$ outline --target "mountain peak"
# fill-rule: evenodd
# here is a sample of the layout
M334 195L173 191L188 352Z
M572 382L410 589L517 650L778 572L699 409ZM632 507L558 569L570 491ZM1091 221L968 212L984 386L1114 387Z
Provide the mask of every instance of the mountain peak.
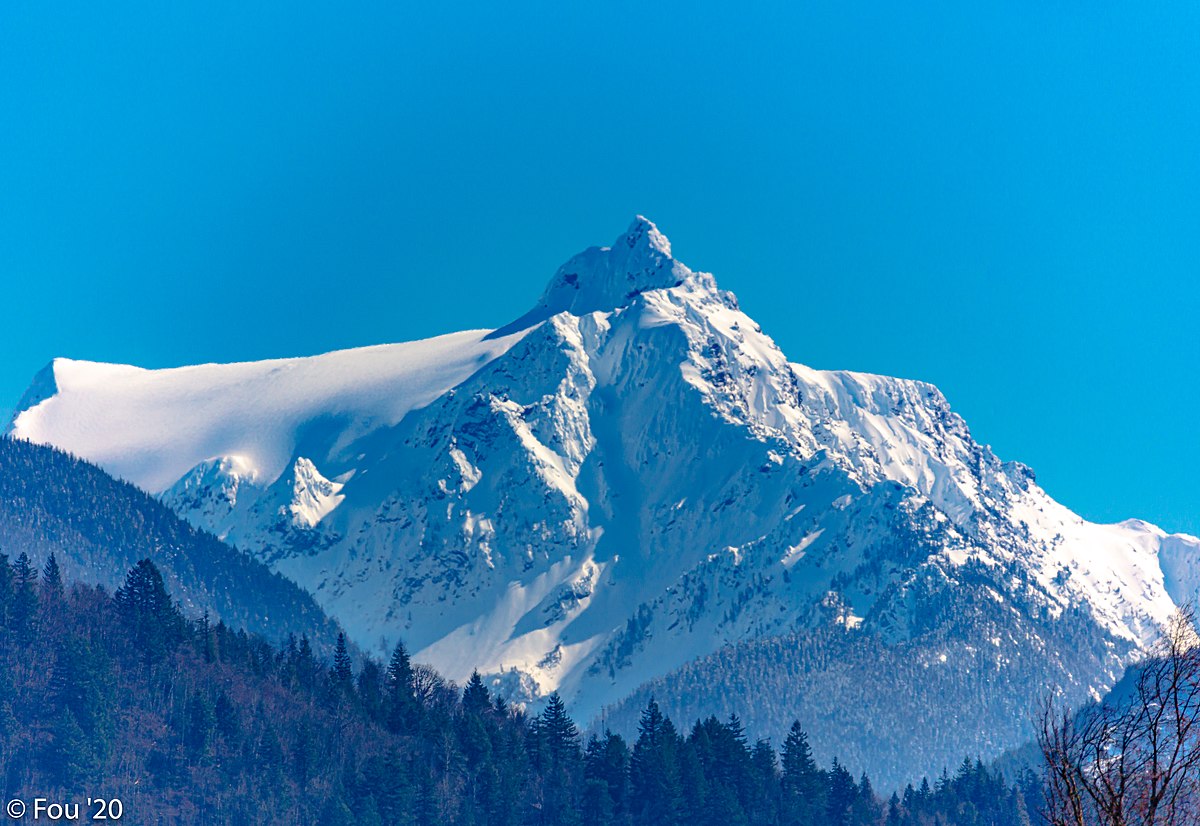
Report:
M650 220L638 215L625 233L607 247L592 247L573 257L557 271L541 297L538 306L547 316L566 311L578 315L599 310L610 310L626 305L630 299L647 290L677 286L692 273L672 257L670 242Z
M676 287L696 274L672 257L671 243L653 222L638 214L626 231L609 246L589 248L574 256L556 271L535 307L521 317L491 334L495 337L525 329L561 312L583 315L591 312L613 310L627 305L631 299L648 290Z
M621 240L633 251L640 247L648 251L652 251L669 258L671 257L671 245L669 239L661 233L653 222L641 215L637 215Z

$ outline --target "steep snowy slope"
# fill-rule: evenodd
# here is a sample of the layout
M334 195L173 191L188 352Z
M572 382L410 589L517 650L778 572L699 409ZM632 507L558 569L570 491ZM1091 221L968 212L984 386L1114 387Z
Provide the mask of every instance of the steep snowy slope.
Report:
M687 269L652 223L640 218L610 247L590 249L562 265L531 312L497 331L286 361L154 371L57 360L34 384L11 429L16 435L73 450L157 493L181 514L254 554L306 587L366 648L385 647L402 635L423 660L460 679L479 666L511 695L533 699L559 689L584 717L725 646L834 628L852 628L891 650L920 651L963 673L977 667L979 646L1002 673L1022 650L1043 651L1038 667L1073 695L1099 691L1112 682L1122 663L1200 583L1200 541L1132 521L1110 526L1089 524L1044 494L1026 467L1001 461L977 442L937 389L920 382L802 367L789 361L710 275ZM1027 702L1040 687L1027 680L996 679L1005 706ZM947 648L936 641L966 628L988 636ZM1083 655L1054 659L1054 649L1084 635ZM986 622L968 622L983 599L996 606Z

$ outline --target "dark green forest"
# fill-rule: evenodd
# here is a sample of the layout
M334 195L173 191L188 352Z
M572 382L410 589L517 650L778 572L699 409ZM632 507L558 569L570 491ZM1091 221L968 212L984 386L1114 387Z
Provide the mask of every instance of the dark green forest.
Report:
M66 580L104 585L112 591L121 585L122 574L143 558L153 557L171 593L185 604L190 614L201 615L205 609L233 624L277 641L279 628L308 634L315 649L331 654L338 629L306 591L254 558L193 527L155 498L128 483L113 478L94 465L55 448L0 436L0 547L19 548L40 561L55 553Z
M386 663L354 660L341 639L330 663L319 659L305 636L278 646L205 617L185 617L166 591L161 573L149 559L137 563L115 594L88 584L67 588L54 556L38 571L25 555L0 558L0 766L6 797L121 798L126 822L156 824L589 824L855 826L1025 826L1039 806L1039 785L1031 775L1011 783L976 760L966 759L952 771L886 796L845 765L818 766L800 721L777 750L767 741L749 742L737 717L699 720L682 731L650 700L633 743L609 732L581 733L556 695L538 715L528 715L490 692L476 674L462 689L412 661L401 645Z

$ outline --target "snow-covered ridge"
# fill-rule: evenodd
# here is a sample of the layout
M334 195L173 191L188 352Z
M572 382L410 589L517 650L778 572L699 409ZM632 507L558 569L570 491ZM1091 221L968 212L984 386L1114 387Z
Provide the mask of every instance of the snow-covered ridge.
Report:
M488 331L467 331L419 341L346 350L313 357L230 364L211 364L158 370L57 358L43 371L25 401L14 416L9 432L32 441L50 443L102 465L107 471L154 493L162 492L199 464L237 456L239 475L252 475L261 483L270 484L288 467L296 449L313 435L338 459L338 451L366 432L397 423L407 413L430 402L507 350L521 334L484 340Z
M655 678L724 646L830 623L913 645L930 633L930 583L942 583L940 613L952 617L967 587L1019 617L995 652L999 669L1023 646L1041 646L1060 617L1086 625L1107 654L1071 676L1078 686L1097 691L1111 682L1120 657L1149 638L1179 602L1194 600L1200 588L1200 541L1135 521L1110 526L1090 524L1047 496L1024 466L1003 462L977 442L937 389L922 382L795 365L710 275L686 268L654 225L640 216L611 246L588 249L560 267L531 311L505 327L301 359L156 370L60 360L36 380L12 426L15 435L71 450L156 493L185 517L248 550L306 587L368 649L405 639L421 659L460 679L477 666L500 685L535 697L560 689L584 717Z

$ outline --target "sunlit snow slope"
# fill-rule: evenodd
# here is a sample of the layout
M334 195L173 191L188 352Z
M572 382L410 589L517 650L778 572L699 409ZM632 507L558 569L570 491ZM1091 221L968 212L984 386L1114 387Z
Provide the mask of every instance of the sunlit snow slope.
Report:
M33 441L50 443L101 465L112 474L158 494L195 466L212 457L234 457L240 473L272 481L288 466L297 448L310 438L335 452L371 430L397 423L411 410L429 403L505 351L519 335L484 341L486 331L468 331L421 341L335 352L320 356L223 365L213 364L158 370L57 358L36 378L14 417L12 432Z
M640 217L611 247L590 248L562 266L530 313L492 333L467 332L425 341L268 362L152 370L57 359L35 380L12 425L14 435L68 449L161 496L182 515L249 551L306 587L366 648L384 650L402 636L423 660L460 679L477 666L510 695L533 699L559 689L584 718L654 679L729 645L829 627L933 655L938 667L1004 670L1020 653L1037 650L1047 679L1080 696L1101 690L1180 601L1193 599L1200 584L1200 541L1135 521L1106 526L1088 523L1044 494L1027 467L1001 461L977 442L937 389L925 383L794 365L710 276L684 267L654 225ZM972 658L970 667L942 643L952 627ZM1088 655L1065 659L1054 652L1083 634Z

